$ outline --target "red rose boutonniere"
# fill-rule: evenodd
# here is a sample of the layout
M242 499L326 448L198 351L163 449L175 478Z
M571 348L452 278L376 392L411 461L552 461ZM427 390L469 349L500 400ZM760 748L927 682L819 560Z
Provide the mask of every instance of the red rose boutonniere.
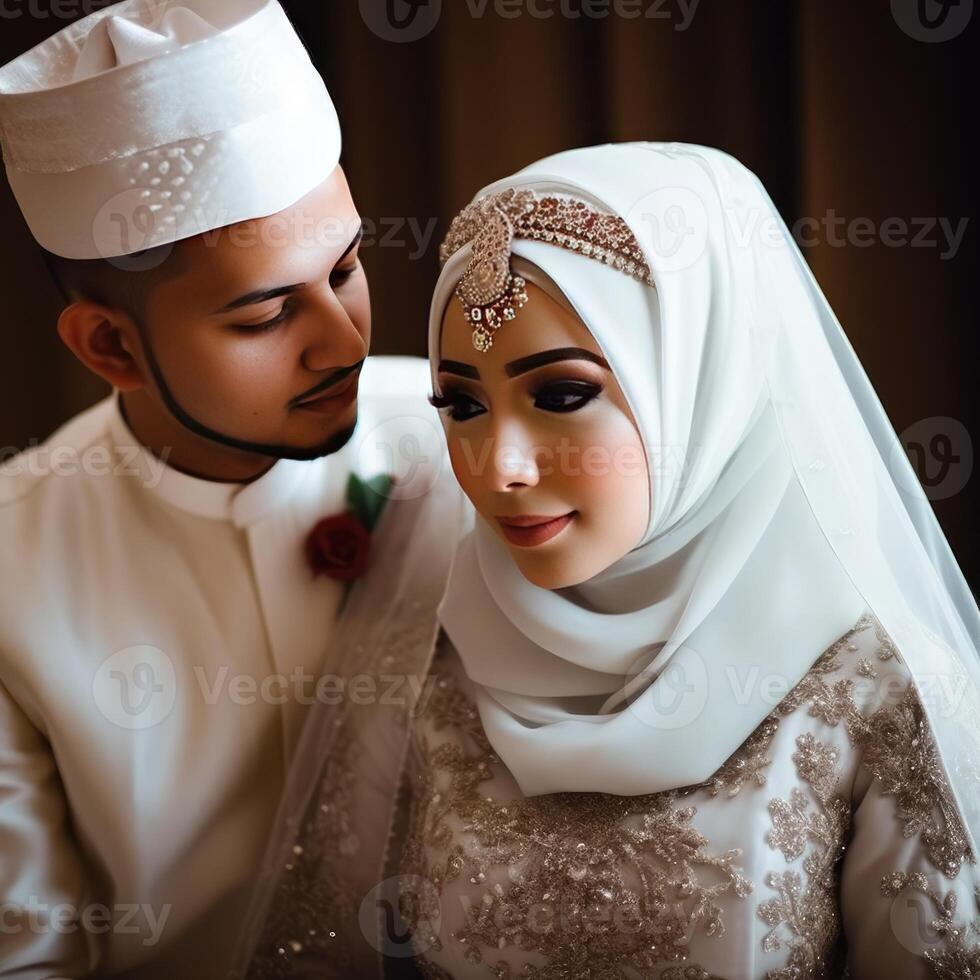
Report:
M350 585L365 574L369 565L371 534L388 499L393 480L389 475L380 475L364 481L352 473L349 478L346 493L347 508L344 512L321 519L314 526L305 539L304 547L307 560L315 577L323 575Z

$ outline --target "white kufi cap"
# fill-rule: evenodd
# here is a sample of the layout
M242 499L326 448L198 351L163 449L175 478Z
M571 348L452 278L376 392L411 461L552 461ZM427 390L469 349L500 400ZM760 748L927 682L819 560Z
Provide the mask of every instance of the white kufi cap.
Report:
M268 216L289 207L325 180L339 163L341 139L337 116L329 94L278 0L127 0L75 22L0 70L0 139L9 182L33 235L48 251L70 259L111 258L170 243L243 220Z

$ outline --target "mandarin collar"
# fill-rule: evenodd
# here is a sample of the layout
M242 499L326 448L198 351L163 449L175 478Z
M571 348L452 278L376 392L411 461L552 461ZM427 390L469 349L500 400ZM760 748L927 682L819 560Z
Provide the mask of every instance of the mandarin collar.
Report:
M111 400L109 430L114 446L123 454L129 468L137 473L142 487L170 505L198 516L231 522L238 527L248 526L287 502L300 486L315 463L280 458L262 477L247 483L215 481L189 475L168 465L140 443L122 414L121 393L117 390Z

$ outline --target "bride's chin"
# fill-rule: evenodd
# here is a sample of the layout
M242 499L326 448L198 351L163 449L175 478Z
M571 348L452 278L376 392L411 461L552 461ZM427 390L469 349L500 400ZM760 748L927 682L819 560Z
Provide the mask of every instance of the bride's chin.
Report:
M531 555L525 550L511 549L511 553L519 570L525 579L534 585L547 590L555 590L580 584L592 576L582 573L581 569L576 567L576 563L568 557L568 553L563 554L559 552L551 555Z

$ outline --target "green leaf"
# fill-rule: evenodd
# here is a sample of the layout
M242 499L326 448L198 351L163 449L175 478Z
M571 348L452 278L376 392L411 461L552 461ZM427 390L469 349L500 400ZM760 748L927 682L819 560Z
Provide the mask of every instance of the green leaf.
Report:
M356 474L351 473L348 480L346 495L347 504L368 531L373 530L386 504L393 481L389 474L379 474L367 480L361 480Z

